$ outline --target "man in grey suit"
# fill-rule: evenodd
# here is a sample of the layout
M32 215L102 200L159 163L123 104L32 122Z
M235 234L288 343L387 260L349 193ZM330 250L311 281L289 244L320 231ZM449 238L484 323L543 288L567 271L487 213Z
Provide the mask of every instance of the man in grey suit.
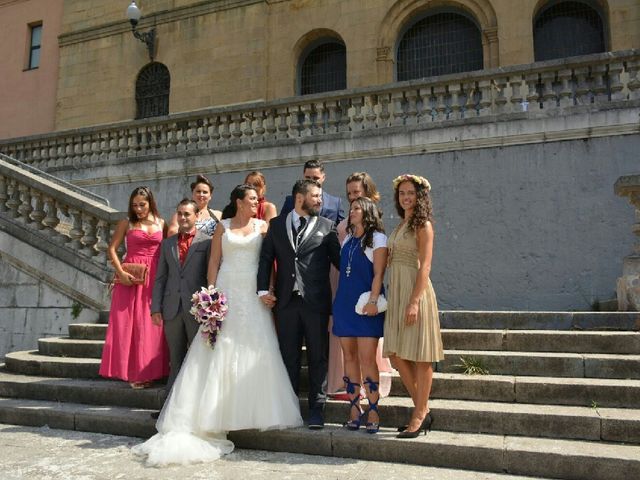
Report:
M167 390L170 390L179 371L189 346L197 332L199 324L190 313L192 294L207 284L207 271L211 242L210 237L195 228L198 209L197 204L192 200L184 198L176 208L179 227L179 233L163 240L153 289L151 311L153 323L157 325L164 324L164 330L170 353L170 374L167 384Z

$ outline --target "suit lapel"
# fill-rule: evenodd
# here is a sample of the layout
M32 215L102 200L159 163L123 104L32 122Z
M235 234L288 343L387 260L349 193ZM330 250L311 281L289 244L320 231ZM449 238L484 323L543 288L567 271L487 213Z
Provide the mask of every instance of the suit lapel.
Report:
M293 216L292 212L289 212L286 217L285 220L285 231L290 245L295 252L295 245L292 232L293 228Z
M179 269L181 267L179 259L178 242L178 233L176 233L176 234L168 239L168 246L171 252L171 256L174 260Z
M309 218L309 222L302 238L298 247L299 252L308 239L314 234L317 229L319 224L317 215Z

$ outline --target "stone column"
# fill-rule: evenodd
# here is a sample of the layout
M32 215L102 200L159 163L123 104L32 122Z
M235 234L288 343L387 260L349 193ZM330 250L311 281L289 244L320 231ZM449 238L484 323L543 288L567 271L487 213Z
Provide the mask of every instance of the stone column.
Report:
M621 311L640 311L640 174L619 177L614 186L614 190L617 195L627 197L635 210L635 222L632 227L632 231L636 236L636 242L632 253L624 258L623 263L623 273L617 282L617 289L618 309Z

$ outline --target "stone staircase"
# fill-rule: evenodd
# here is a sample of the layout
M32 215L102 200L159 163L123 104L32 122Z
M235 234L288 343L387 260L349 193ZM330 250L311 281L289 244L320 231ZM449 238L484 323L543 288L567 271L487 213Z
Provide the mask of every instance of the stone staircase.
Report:
M563 479L640 479L640 313L490 312L442 312L441 319L447 358L437 366L432 393L434 431L415 440L397 440L393 427L406 421L412 406L398 376L393 376L391 396L381 401L382 431L377 435L346 431L339 426L347 414L346 402L330 401L325 415L330 425L321 432L301 428L278 432L237 431L229 435L238 447L407 463ZM106 325L78 324L69 326L69 337L41 339L37 351L9 353L0 372L0 422L146 437L156 432L148 411L161 407L165 394L162 388L132 391L125 383L100 379L97 374ZM487 369L490 375L467 375L459 372L460 356ZM303 411L307 401L301 399Z

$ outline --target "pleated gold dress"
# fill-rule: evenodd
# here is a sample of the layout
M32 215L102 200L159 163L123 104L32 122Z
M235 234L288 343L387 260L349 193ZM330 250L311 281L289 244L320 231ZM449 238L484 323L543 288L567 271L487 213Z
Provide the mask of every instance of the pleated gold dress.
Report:
M405 360L421 362L436 362L444 359L444 355L438 314L437 301L430 279L419 301L419 310L417 322L412 325L405 325L405 310L414 287L419 266L416 233L407 228L406 223L401 223L391 234L388 239L389 256L388 285L388 308L386 314L384 326L384 357L395 355Z

